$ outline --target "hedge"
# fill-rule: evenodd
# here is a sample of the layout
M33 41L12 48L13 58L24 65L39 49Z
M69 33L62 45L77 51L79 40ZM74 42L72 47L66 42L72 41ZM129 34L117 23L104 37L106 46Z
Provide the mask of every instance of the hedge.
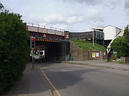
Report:
M0 13L0 94L7 90L19 80L20 80L23 74L23 72L25 68L27 62L29 58L29 48L28 39L29 35L26 31L26 29L25 25L21 19L21 16L18 14L10 13L6 11Z

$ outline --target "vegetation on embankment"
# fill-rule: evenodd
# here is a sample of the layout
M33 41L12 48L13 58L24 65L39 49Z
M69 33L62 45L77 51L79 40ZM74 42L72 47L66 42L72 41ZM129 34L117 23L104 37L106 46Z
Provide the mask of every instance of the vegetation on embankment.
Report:
M93 43L91 42L81 40L73 39L69 39L73 42L79 47L86 51L90 50L101 51L106 51L106 48L103 46L99 44L95 43L94 50L93 47Z

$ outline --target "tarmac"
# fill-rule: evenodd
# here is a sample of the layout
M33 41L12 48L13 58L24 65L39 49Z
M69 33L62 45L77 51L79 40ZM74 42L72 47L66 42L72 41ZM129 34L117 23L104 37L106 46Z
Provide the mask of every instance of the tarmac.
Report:
M64 63L73 64L84 65L88 65L89 66L103 68L114 69L118 70L127 71L129 72L129 64L121 64L114 62L108 62L105 60L88 60L84 61L68 61Z
M58 90L63 94L63 96L68 96L67 93L72 94L75 96L78 94L74 94L74 87L77 87L77 91L80 95L81 96L86 96L82 93L85 93L85 91L79 89L86 83L87 84L85 85L90 84L86 82L88 81L81 82L81 80L79 81L80 83L75 82L76 81L78 81L80 77L79 77L82 72L84 76L83 80L87 80L89 77L89 82L92 84L88 86L90 86L94 88L95 87L91 86L95 82L97 82L94 84L98 84L98 82L100 83L101 86L102 82L100 82L99 81L107 80L108 79L114 78L114 76L121 78L128 82L129 70L129 64L120 64L112 62L106 62L106 60L89 60L85 61L68 61L64 63L60 63L54 64L55 63L49 64L31 64L33 63L28 64L24 73L23 79L16 84L16 86L13 86L9 92L3 95L3 96L61 96L60 94L58 95ZM49 83L52 83L50 82L51 81L53 82L56 87L57 87L56 93L53 90L53 89ZM43 69L50 79L50 80L47 81L45 76L43 76ZM98 79L98 81L97 80L93 79L94 80L96 81L93 82L92 83L90 79L91 77L94 78L99 78ZM109 77L101 78L97 77L102 75L102 77L107 75ZM66 89L68 89L71 88L71 93ZM99 74L97 74L95 70L98 70ZM104 87L109 85L104 85L107 83L103 83ZM64 81L68 79L68 83ZM123 89L129 89L124 87L123 87ZM84 89L88 87L84 86ZM119 79L118 80L119 82L116 83L120 83ZM92 95L95 96L99 96L97 95ZM75 83L74 85L73 83L74 81ZM127 96L129 95L125 95L123 96ZM103 79L101 80L99 80L99 79ZM91 72L88 71L90 70ZM117 78L113 79L114 80ZM115 82L117 81L112 81ZM121 88L120 86L119 89ZM89 96L91 95L86 95ZM91 74L92 72L92 76ZM97 90L97 88L95 89ZM99 91L95 91L97 92ZM97 94L99 93L95 93ZM69 95L71 96L73 95ZM107 96L106 94L105 96ZM99 71L100 70L102 71ZM106 88L105 89L106 91ZM119 94L119 91L118 92ZM107 93L108 95L108 92Z

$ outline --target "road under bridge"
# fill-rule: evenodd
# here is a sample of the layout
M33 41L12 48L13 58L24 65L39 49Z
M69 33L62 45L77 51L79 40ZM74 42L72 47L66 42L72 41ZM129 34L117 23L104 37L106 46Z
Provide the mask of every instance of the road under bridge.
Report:
M69 43L70 45L69 41L65 41L51 40L41 40L43 41L37 40L36 42L36 46L34 50L36 51L40 49L40 50L44 50L45 51L45 55L43 59L43 61L58 61L65 60L66 57L69 53L70 48L69 47Z

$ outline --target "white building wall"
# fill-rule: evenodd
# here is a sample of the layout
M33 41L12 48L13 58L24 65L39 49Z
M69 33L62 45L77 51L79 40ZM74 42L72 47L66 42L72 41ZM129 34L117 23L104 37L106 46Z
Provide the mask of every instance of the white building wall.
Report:
M103 31L104 33L104 40L111 40L117 35L117 31L119 30L115 29L117 28L112 26L109 26L105 27Z

